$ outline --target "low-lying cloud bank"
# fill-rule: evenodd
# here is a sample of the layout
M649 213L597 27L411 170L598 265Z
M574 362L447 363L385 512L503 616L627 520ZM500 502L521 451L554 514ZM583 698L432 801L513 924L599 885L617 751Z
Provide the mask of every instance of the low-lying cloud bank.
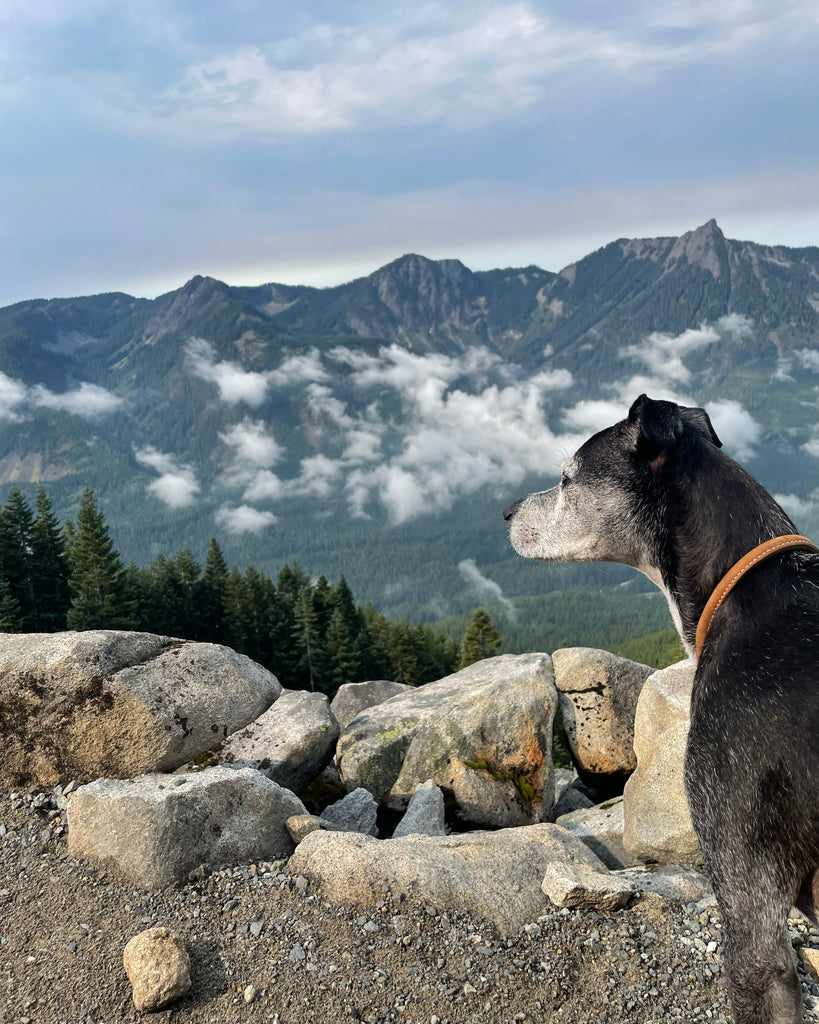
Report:
M93 421L119 408L123 403L122 399L103 388L84 381L77 388L61 393L56 393L40 384L29 386L0 372L0 419L18 423L27 418L35 409L42 408L66 412L89 421Z
M257 372L218 357L212 344L201 338L191 339L185 347L187 369L195 377L215 386L218 399L229 406L244 404L257 411L255 420L246 415L218 436L225 454L220 483L234 498L221 504L217 522L234 532L257 531L271 525L276 516L262 508L297 496L322 500L342 495L352 516L367 517L380 505L395 524L451 508L457 500L478 493L509 495L532 473L547 481L559 472L559 465L592 433L621 419L640 392L692 406L699 376L691 358L716 343L740 343L752 330L751 321L737 314L674 336L656 331L621 353L635 371L602 387L598 396L572 400L577 385L568 369L550 365L530 375L483 346L459 354L415 353L393 343L375 353L347 346L287 356L276 369ZM263 405L280 389L298 387L302 436L315 451L301 458L293 475L293 460L263 417ZM762 438L762 428L738 401L722 399L708 406L714 425L729 452L742 460L754 454ZM178 460L161 466L153 456L160 479L150 486L158 497L181 505L194 499L195 475ZM793 356L812 369L807 354Z

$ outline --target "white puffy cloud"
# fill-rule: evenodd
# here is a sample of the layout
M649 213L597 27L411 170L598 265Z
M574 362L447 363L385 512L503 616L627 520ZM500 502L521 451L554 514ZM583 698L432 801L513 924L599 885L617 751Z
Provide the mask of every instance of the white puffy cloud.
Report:
M714 428L727 453L738 459L747 459L753 455L762 437L762 427L737 400L723 400L709 403L707 410Z
M87 420L93 421L117 409L123 404L123 400L108 390L87 382L82 382L77 388L61 393L55 393L41 384L29 386L0 372L0 418L14 422L22 420L32 408L47 408L65 412Z
M41 385L36 385L31 389L30 396L31 403L36 407L50 408L64 411L82 418L92 420L111 412L123 404L122 399L103 388L84 381L77 389L59 394L50 391Z
M235 457L240 463L255 467L269 468L283 458L284 452L262 420L254 421L246 418L219 435L220 440L234 450Z
M786 494L774 494L773 496L791 518L798 520L817 513L817 508L816 495L814 494L806 498L802 498L792 493Z
M218 359L214 348L206 339L192 337L185 346L186 363L193 374L217 386L221 400L230 404L245 403L256 409L264 402L269 386L281 387L303 382L326 380L329 375L322 365L320 355L316 349L311 349L308 353L286 357L277 369L269 371L248 371L235 362Z
M247 505L233 506L226 504L220 507L215 514L215 519L218 525L233 534L250 533L258 533L276 522L276 517L270 510L259 510Z
M689 329L676 336L654 331L641 344L629 346L623 350L623 354L643 363L655 380L665 385L688 384L693 376L682 360L683 355L719 340L720 335L715 326L704 325L696 329Z
M497 582L490 579L481 573L473 559L465 559L458 563L458 569L461 575L470 587L479 595L483 594L491 601L500 605L511 622L517 622L517 612L512 601L505 596L501 587Z
M268 384L267 374L251 371L247 371L234 362L218 360L213 345L201 338L191 338L184 348L188 366L195 375L217 386L220 399L227 403L234 404L244 402L252 407L258 407L265 400Z
M359 389L392 388L400 398L408 426L400 441L400 450L373 467L365 463L378 452L383 429L372 406L365 421L358 421L348 434L349 445L345 455L352 468L345 485L352 514L364 516L369 500L377 497L395 522L404 522L426 512L448 508L460 497L486 487L518 484L528 472L551 472L566 446L567 438L557 438L547 425L543 405L549 393L564 390L572 384L571 374L563 369L541 371L522 381L512 382L516 369L482 346L457 356L413 353L394 345L373 355L342 348L333 349L331 357L351 368L350 382ZM341 425L350 426L339 414L335 420Z
M151 446L135 449L134 455L137 462L156 471L160 477L147 485L147 489L170 508L182 508L192 506L200 489L193 467L179 461L176 456L164 453Z
M792 355L795 357L802 367L813 372L819 373L819 351L811 349L802 349L793 351Z
M14 422L18 421L23 418L21 408L27 400L27 388L22 382L9 377L0 370L0 418Z

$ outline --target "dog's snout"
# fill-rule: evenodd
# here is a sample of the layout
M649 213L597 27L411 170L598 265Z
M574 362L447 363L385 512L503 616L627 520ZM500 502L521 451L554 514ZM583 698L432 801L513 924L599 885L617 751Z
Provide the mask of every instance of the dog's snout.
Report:
M504 519L508 524L514 516L521 505L524 499L519 499L505 509L503 512Z

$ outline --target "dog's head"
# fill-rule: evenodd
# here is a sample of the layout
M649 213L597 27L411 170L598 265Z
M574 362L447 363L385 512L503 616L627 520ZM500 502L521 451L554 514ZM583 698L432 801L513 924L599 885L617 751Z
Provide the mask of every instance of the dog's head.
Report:
M561 482L552 489L526 496L504 511L513 547L522 556L548 561L615 561L645 569L652 563L652 544L669 499L669 478L679 470L681 453L697 445L722 447L708 416L703 409L681 407L668 401L655 401L642 394L633 404L626 419L594 435L562 466Z

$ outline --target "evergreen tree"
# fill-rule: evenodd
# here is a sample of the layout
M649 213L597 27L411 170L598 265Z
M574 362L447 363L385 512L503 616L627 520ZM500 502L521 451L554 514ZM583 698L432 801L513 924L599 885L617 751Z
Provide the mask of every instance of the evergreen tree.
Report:
M92 490L86 486L79 507L76 530L71 546L72 570L70 580L72 603L67 615L68 628L77 630L100 629L127 629L133 626L133 605L129 598L125 570L111 539L103 515L97 508Z
M227 565L220 546L215 537L212 537L207 552L204 571L199 588L202 629L202 639L211 642L227 642L225 626L225 601L228 572Z
M301 687L314 691L316 686L320 654L320 641L317 623L317 615L313 605L311 589L309 585L302 588L296 600L294 609L293 638L295 645L295 666L301 677Z
M5 576L0 575L0 632L7 633L14 633L22 631L22 622L20 617L19 606L11 591L9 584Z
M464 668L478 661L493 656L497 651L501 642L501 637L487 612L482 608L478 608L475 612L463 639L460 668Z
M0 513L0 569L5 577L10 595L16 604L22 630L31 631L37 627L36 605L34 588L33 541L33 514L20 489L16 486L11 489L4 507Z
M32 573L36 607L36 628L45 631L57 631L65 628L67 611L70 605L69 575L70 571L64 535L59 526L44 486L40 482L36 502L36 516L33 524L32 541L33 569Z

